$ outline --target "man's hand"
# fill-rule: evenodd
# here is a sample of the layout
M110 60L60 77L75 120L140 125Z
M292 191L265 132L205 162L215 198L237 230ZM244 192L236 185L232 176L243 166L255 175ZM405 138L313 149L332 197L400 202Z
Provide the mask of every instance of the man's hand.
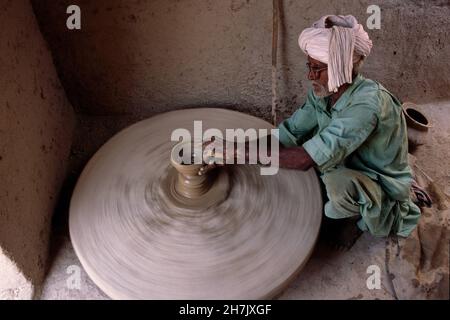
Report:
M231 146L223 140L217 142L221 145L221 152L216 149L212 152L214 148L213 142L216 140L208 141L203 143L204 156L206 153L205 159L210 158L211 162L207 163L199 170L198 174L203 175L217 167L222 167L226 164L231 163L235 164L238 163L246 163L248 160L248 150L249 148L248 143L240 144L239 146L236 142ZM221 163L216 163L216 160L220 160ZM226 149L231 147L233 150Z
M225 142L223 146L224 147L222 153L220 154L215 153L211 153L213 146L214 140L211 141L207 141L203 142L203 146L202 144L204 155L206 152L206 157L203 158L210 158L211 162L205 164L205 166L201 167L199 170L198 175L203 175L217 167L221 167L225 165L227 157L226 148L227 144ZM216 163L214 160L218 158L223 159L223 163ZM236 147L234 151L234 157L236 161L237 156ZM220 142L223 143L223 141Z
M281 148L279 155L279 162L280 168L295 169L305 171L309 169L316 164L314 161L306 151L303 147L293 147L289 148Z
M309 169L315 165L314 161L306 151L303 147L295 147L287 148L281 147L279 151L279 164L280 168L295 169L305 171ZM214 162L208 163L199 170L198 174L203 175L217 167L221 167L225 165L225 160L224 160L223 164L218 164ZM214 141L208 141L203 144L204 151L208 150L207 146L208 146ZM225 143L222 157L227 160L226 151L226 145ZM236 144L235 146L234 154L235 160L234 158L236 164L237 155ZM246 146L245 158L248 159L248 151Z

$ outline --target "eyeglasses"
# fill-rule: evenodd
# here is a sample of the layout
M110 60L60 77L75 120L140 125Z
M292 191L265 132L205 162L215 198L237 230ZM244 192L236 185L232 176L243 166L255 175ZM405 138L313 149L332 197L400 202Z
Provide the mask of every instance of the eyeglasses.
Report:
M328 66L319 68L317 67L311 67L311 65L309 62L307 63L306 64L308 68L310 73L312 72L314 76L314 78L316 78L320 77L320 72L327 69L329 67L326 67Z

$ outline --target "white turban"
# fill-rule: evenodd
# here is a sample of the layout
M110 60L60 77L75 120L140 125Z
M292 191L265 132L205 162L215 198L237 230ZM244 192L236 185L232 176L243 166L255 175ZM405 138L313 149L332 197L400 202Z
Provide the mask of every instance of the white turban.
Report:
M300 35L299 40L299 45L302 50L306 54L319 61L328 65L328 88L330 92L336 92L338 87L345 83L352 83L352 79L353 63L357 62L361 57L365 57L369 55L372 47L372 42L361 24L359 24L354 16L350 15L345 16L328 15L321 18L313 24L311 28L306 28Z

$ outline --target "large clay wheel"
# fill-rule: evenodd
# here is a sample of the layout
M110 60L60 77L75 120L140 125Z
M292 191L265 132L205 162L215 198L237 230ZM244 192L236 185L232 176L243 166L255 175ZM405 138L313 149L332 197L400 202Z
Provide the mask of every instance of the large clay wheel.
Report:
M172 131L177 128L185 128L193 132L193 120L203 120L203 129L212 128L271 128L270 124L249 115L222 109L189 109L166 113L140 122L120 132L102 147L87 165L78 182L72 198L70 210L70 235L75 250L88 275L106 294L115 299L252 299L269 298L278 293L300 270L310 255L318 235L322 212L322 202L318 179L314 171L281 170L274 176L262 176L257 165L235 165L225 169L230 182L229 192L225 200L207 208L193 209L171 206L162 194L162 186L170 174L170 152L175 143L170 141Z

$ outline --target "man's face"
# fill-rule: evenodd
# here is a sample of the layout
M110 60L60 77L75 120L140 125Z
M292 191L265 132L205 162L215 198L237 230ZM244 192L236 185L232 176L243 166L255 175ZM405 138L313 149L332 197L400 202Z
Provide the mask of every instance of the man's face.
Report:
M308 56L308 61L310 69L308 71L308 78L312 83L314 94L318 97L326 97L332 94L328 89L328 81L327 64L325 64Z

